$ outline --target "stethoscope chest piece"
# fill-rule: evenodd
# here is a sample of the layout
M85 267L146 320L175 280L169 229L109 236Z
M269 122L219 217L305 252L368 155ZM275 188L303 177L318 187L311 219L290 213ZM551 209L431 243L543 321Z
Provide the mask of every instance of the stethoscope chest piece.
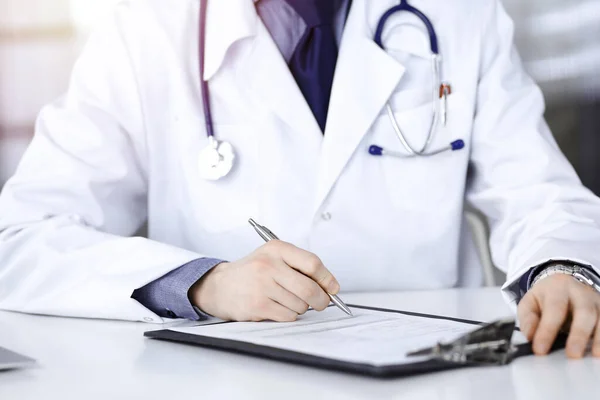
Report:
M198 161L198 168L201 179L216 181L224 177L230 173L233 167L235 159L235 153L231 144L224 141L218 141L213 136L209 136L209 145L200 151Z

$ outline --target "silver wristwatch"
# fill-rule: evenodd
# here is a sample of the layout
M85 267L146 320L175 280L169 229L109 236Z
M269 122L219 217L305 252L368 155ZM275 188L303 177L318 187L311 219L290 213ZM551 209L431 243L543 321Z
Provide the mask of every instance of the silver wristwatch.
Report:
M531 286L532 288L538 282L549 276L557 274L563 274L571 276L580 282L593 288L600 294L600 277L588 269L577 265L556 264L546 268L537 276L535 278Z

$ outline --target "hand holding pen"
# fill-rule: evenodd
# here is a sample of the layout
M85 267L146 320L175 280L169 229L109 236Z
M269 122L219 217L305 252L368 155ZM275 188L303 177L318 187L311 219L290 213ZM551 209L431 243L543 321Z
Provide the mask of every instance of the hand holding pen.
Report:
M204 312L224 320L245 321L256 321L269 320L281 322L295 321L298 316L303 314L311 307L318 311L325 310L332 300L336 304L343 304L336 295L339 291L339 283L316 255L285 242L268 238L269 242L246 257L234 262L220 264L207 274L190 289L189 294L190 300ZM261 226L261 237L268 232L272 235L269 230ZM344 305L344 311L351 315L350 310Z
M269 242L272 240L279 240L277 236L264 226L258 224L252 219L250 219L249 222L254 228L259 235L265 242ZM335 294L329 292L328 294L332 302L341 310L348 315L352 316L352 312L340 298ZM319 263L322 264L320 261L319 259ZM338 289L339 291L339 284Z

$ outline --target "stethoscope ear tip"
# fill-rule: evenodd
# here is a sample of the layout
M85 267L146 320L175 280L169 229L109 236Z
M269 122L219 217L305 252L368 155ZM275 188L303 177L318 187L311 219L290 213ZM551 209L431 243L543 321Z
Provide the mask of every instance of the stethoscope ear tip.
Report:
M465 146L465 144L463 140L459 139L451 143L452 152L453 151L462 150Z
M369 148L369 154L373 155L374 156L382 156L384 151L385 150L381 147L376 145L371 145Z

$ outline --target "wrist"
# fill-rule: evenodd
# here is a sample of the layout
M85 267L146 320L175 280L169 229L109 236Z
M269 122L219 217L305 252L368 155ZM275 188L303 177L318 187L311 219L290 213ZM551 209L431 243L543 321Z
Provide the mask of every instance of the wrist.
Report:
M217 265L200 279L190 288L189 297L192 305L198 308L204 312L208 312L212 307L210 306L218 289L223 271L230 263L224 262Z

